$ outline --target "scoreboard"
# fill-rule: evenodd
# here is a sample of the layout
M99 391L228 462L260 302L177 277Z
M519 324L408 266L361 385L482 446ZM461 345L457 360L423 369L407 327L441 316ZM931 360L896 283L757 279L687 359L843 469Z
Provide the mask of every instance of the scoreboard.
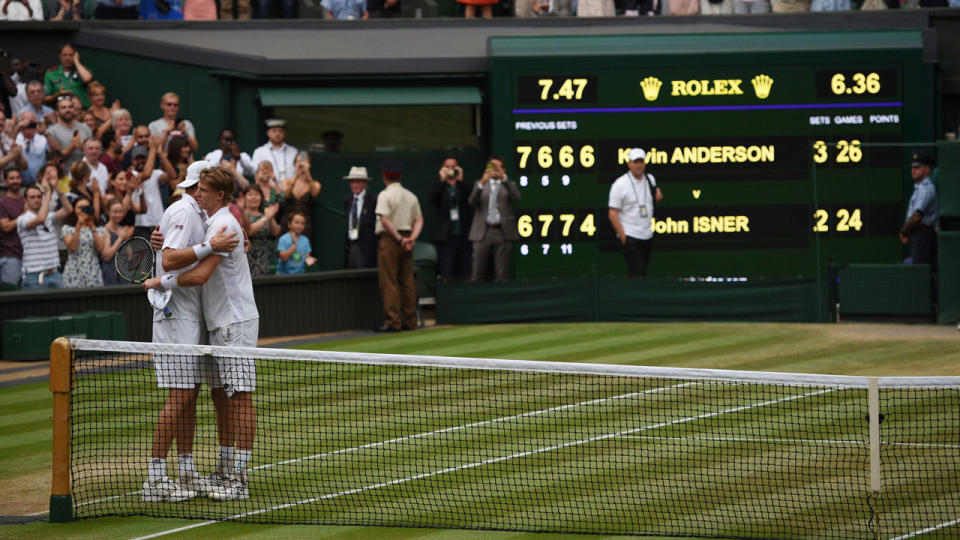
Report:
M929 68L924 66L919 31L794 33L688 36L611 36L491 39L494 151L507 159L509 177L518 183L522 199L516 202L520 240L514 248L515 273L522 277L574 274L593 269L605 274L625 275L625 266L606 211L611 183L626 172L627 155L634 146L647 151L647 173L653 175L665 198L654 210L654 240L649 275L694 280L747 280L818 275L827 263L900 262L903 250L897 237L912 184L909 178L910 142L928 140L932 132Z

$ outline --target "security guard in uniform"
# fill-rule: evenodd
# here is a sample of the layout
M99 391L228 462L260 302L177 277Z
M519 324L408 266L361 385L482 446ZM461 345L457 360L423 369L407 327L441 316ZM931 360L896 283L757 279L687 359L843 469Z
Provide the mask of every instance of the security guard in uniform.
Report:
M936 164L936 160L931 156L922 152L915 152L912 157L911 175L915 183L914 190L909 202L904 223L900 231L900 239L902 243L909 244L913 264L929 264L935 267L937 262L937 240L935 226L938 216L938 203L936 190L930 178L931 173Z
M396 160L384 160L381 165L385 189L378 194L376 209L377 220L375 231L378 236L378 259L379 281L386 317L384 325L374 330L382 332L395 332L414 329L416 325L416 292L413 268L413 247L424 225L418 198L400 184L403 168L402 163Z

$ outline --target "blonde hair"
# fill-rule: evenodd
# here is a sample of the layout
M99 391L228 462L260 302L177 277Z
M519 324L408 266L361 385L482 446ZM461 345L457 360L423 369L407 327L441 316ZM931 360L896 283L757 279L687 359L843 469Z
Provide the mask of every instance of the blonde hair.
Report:
M162 105L163 101L169 98L176 98L179 102L179 98L180 99L178 94L174 92L167 92L161 96L161 103Z
M128 110L123 108L115 109L111 114L111 119L114 123L120 118L124 116L131 119L132 124L132 118L131 114Z
M225 202L229 202L233 200L233 194L236 189L235 182L233 174L224 168L219 166L215 166L206 169L201 172L199 178L200 182L203 182L210 186L214 191L222 191L225 195Z

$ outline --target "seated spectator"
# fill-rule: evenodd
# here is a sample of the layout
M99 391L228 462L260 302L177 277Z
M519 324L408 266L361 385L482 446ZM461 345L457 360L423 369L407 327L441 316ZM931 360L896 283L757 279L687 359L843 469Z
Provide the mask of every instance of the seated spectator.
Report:
M35 115L38 122L42 121L51 126L56 120L56 113L52 108L44 104L44 84L38 80L29 80L26 85L27 105L19 112L30 111Z
M91 131L87 126L76 121L72 96L62 94L57 100L57 123L47 128L46 137L50 152L61 155L65 167L69 168L74 162L79 161L83 156L82 149L83 141L93 136Z
M119 224L123 226L134 226L136 215L145 212L145 207L140 200L140 194L130 187L131 179L131 175L128 171L118 170L110 176L110 184L107 190L106 195L108 199L115 199L121 203L124 215Z
M6 192L0 199L0 281L19 286L21 277L21 262L23 250L16 228L17 218L24 212L25 202L20 192L22 185L22 176L19 169L9 169L1 172Z
M108 174L111 175L120 169L122 157L122 149L118 138L112 128L104 133L101 138L101 146L104 150L99 159L99 161L107 167Z
M363 19L368 19L369 15L366 9L366 0L322 0L321 5L325 11L325 18L330 19L344 20Z
M306 219L304 231L307 236L311 236L312 232L310 217L313 213L314 205L314 199L319 195L322 186L320 182L312 178L310 161L307 152L299 152L295 162L295 173L293 178L285 180L281 183L284 193L286 215L283 222L289 222L290 215L295 212L303 214Z
M25 289L46 288L61 288L61 279L59 268L60 260L56 230L56 224L72 213L72 208L66 200L62 208L54 213L52 206L57 191L55 180L27 187L25 193L25 212L17 218L17 231L23 248L21 288Z
M210 163L219 164L226 155L229 161L233 161L238 172L244 176L251 177L255 175L255 168L250 155L244 152L241 152L236 142L236 136L234 131L228 127L221 130L218 139L219 147L205 155L204 160Z
M40 21L44 20L43 6L40 0L0 0L0 21L24 21L35 20Z
M143 20L183 20L183 10L181 0L155 0L149 1L141 2L139 6L139 18Z
M88 201L91 205L93 216L98 217L100 214L101 198L101 191L96 179L91 179L91 174L89 166L83 161L77 161L70 168L70 182L69 180L70 191L65 195L69 202L75 206L82 200Z
M287 224L288 232L282 235L278 241L277 247L278 255L280 260L277 267L277 274L296 274L305 272L305 267L313 264L317 261L311 254L311 247L310 240L304 233L307 222L306 216L302 212L296 211L289 214Z
M139 19L139 0L97 0L97 6L94 13L94 18L99 19Z
M62 276L63 288L101 287L104 283L98 254L103 250L105 234L103 228L97 226L95 218L98 214L91 203L85 199L78 199L74 208L74 213L67 223L61 228L62 238L69 252ZM81 162L74 165L85 166Z
M70 44L65 44L61 46L59 57L60 63L57 67L49 69L44 76L44 104L51 105L58 102L60 97L67 95L76 96L81 100L82 109L90 106L86 86L93 78L93 74L80 63L79 52ZM74 111L75 116L79 113L79 109Z
M726 15L734 13L734 4L735 0L700 0L700 13L703 15Z
M56 21L83 20L84 16L84 5L83 0L58 0L54 3L51 3L47 12L47 20Z
M120 245L134 233L133 223L123 224L126 214L123 202L116 198L112 198L106 203L108 220L103 228L104 234L103 247L100 252L101 260L101 268L104 285L119 285L127 283L118 276L113 258Z
M37 121L36 117L32 111L27 110L20 114L20 121L18 125L18 132L14 144L20 148L27 165L23 171L23 179L24 185L33 185L37 181L40 169L46 161L48 147L46 137L39 134L42 124Z
M161 103L162 117L150 123L148 127L151 136L163 136L167 142L176 137L186 137L192 152L196 152L198 148L194 126L190 121L179 116L180 110L180 98L176 93L168 92L162 96Z
M277 237L280 233L280 227L275 218L279 210L279 204L277 203L264 207L262 193L259 187L254 185L247 188L244 192L243 200L245 214L250 224L246 232L252 246L247 253L247 258L252 276L268 275L270 271L270 265L275 260L277 251Z
M83 158L81 161L87 165L90 171L90 180L89 184L92 188L94 181L99 188L101 195L105 193L109 185L109 172L107 166L103 164L100 160L103 154L101 141L97 137L92 137L83 142Z

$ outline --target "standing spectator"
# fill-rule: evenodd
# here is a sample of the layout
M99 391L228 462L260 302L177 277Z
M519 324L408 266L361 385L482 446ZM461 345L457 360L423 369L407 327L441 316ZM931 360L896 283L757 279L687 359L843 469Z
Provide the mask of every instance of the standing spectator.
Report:
M83 0L58 0L54 3L50 4L47 13L47 20L56 21L66 21L73 20L78 21L84 19L84 5Z
M124 215L120 223L123 226L134 226L136 215L144 212L146 209L141 203L139 194L134 198L135 190L130 186L132 175L129 171L119 170L112 174L110 181L110 185L107 191L107 197L120 201L123 207Z
M377 266L377 237L375 232L376 222L376 203L377 197L367 189L370 181L366 167L351 167L348 175L344 177L349 183L351 194L344 199L344 207L347 218L343 267L349 269L372 268Z
M176 93L166 92L161 99L162 117L149 123L148 128L151 136L157 136L162 135L168 143L173 137L186 137L192 152L196 152L198 148L194 126L190 121L179 116L180 110L180 98Z
M62 208L55 212L50 208L56 191L56 182L47 182L41 185L27 186L25 193L26 211L17 218L17 231L23 248L22 269L22 281L21 285L23 289L47 288L61 288L61 278L59 270L60 260L55 222L63 219L72 212L72 208L67 201Z
M510 265L510 256L513 242L519 240L517 229L517 221L512 203L520 198L520 193L515 183L507 178L504 159L498 156L491 156L481 179L476 182L467 200L474 214L468 238L473 242L473 271L471 280L477 282L483 281L487 272L490 257L493 255L495 280L499 282L507 281Z
M25 21L32 20L43 21L43 6L40 0L0 0L0 21Z
M97 226L95 218L97 214L92 204L87 199L79 199L74 206L74 217L70 220L74 223L64 225L61 230L63 240L69 251L68 258L62 276L63 288L101 287L104 283L98 255L103 249L105 232L102 227Z
M103 228L104 234L104 240L101 252L101 268L104 285L119 285L124 283L118 276L113 258L120 245L133 234L134 228L132 224L126 225L122 222L126 216L124 205L119 198L111 198L107 204L108 221Z
M139 19L139 0L97 0L97 6L94 13L96 19Z
M27 106L20 111L27 110L33 112L36 116L37 121L43 121L50 125L57 120L55 110L45 104L44 83L38 80L32 80L26 83Z
M771 7L770 0L734 0L734 14L765 14L771 12Z
M471 260L471 246L468 236L471 224L471 210L468 201L471 190L463 180L463 171L456 158L447 157L438 172L439 181L434 187L431 194L431 202L434 206L437 225L432 238L437 249L440 274L445 282L455 279L466 278L470 275L472 269Z
M40 169L46 161L48 146L46 137L38 134L41 125L32 111L27 110L21 113L15 145L20 147L27 166L23 171L23 181L25 185L33 185L37 180Z
M78 115L77 120L84 125L86 125L91 132L98 137L99 131L99 125L95 116L91 113L89 111L81 110L80 114Z
M47 141L51 152L58 154L63 158L64 166L69 168L72 164L83 157L82 148L83 142L92 136L90 129L85 125L75 121L75 111L71 96L63 95L58 98L57 105L57 123L47 128Z
M609 191L608 216L614 231L622 246L623 253L627 266L628 277L645 278L652 248L654 205L662 200L663 196L654 176L645 172L645 150L634 147L628 154L628 172L615 180Z
M300 212L306 217L305 234L310 237L312 233L311 218L313 214L314 200L319 194L322 186L320 182L312 178L310 162L307 152L299 152L296 160L295 173L293 178L282 181L281 185L284 192L284 199L287 215L293 212Z
M100 161L103 153L101 141L97 137L92 137L84 141L83 146L83 157L82 162L87 165L90 171L90 185L92 186L95 180L99 188L101 195L106 193L106 191L109 186L109 174L108 167Z
M122 108L111 111L111 127L114 129L116 136L120 142L124 154L129 150L128 145L132 147L133 136L132 131L132 118L128 110ZM148 136L150 130L145 129Z
M413 273L413 248L422 229L423 221L419 203L416 196L401 185L403 167L401 161L387 160L381 165L385 189L379 193L375 211L379 219L375 231L379 235L378 254L379 283L386 317L384 325L374 330L382 332L394 332L416 329L416 290Z
M249 223L247 231L251 244L247 257L252 276L269 275L270 267L277 253L277 237L280 233L280 227L275 218L279 209L279 204L277 203L264 207L262 191L256 186L250 186L244 191L243 199L245 214Z
M98 127L104 124L110 124L112 120L112 115L114 111L120 109L121 105L119 101L115 100L109 109L106 105L106 87L97 81L92 81L87 88L91 105L88 110L96 118Z
M151 136L149 129L145 126L140 125L133 128L131 139L125 145L123 151L123 155L121 163L122 168L127 169L132 165L132 150L136 147L142 147L149 150Z
M281 119L266 119L268 142L255 150L252 159L254 167L258 167L262 161L270 161L277 178L281 183L294 175L295 169L295 163L298 153L297 149L285 142L285 129L286 121Z
M903 244L909 244L912 264L930 264L934 269L937 264L937 234L935 228L939 213L936 190L930 178L931 173L936 164L935 158L923 152L916 152L912 155L911 176L914 182L914 190L909 201L904 222L900 231L900 239Z
M465 18L476 18L476 9L478 6L481 10L481 16L486 19L492 18L492 11L493 5L497 4L499 0L457 0L459 3L464 4L464 12ZM539 5L539 2L535 2L535 5Z
M24 212L25 202L20 192L22 185L22 175L18 169L10 169L3 172L3 178L6 188L6 193L0 200L0 281L19 286L21 277L21 262L23 250L17 231L17 218Z
M307 222L305 215L300 212L289 213L287 224L288 232L282 235L278 241L277 246L278 255L280 260L277 269L277 274L296 274L305 272L305 267L315 264L316 260L311 253L311 245L309 239L304 233Z
M252 13L251 4L251 0L220 0L219 18L222 20L229 20L234 19L247 20L251 19ZM233 14L236 9L236 15Z
M369 15L366 9L367 0L322 0L321 5L325 10L325 18L330 19L343 20L368 19Z
M79 97L83 108L89 107L90 103L85 86L93 79L93 75L80 61L79 52L70 44L65 44L61 46L59 57L61 63L56 67L51 68L45 73L44 80L45 103L51 105L58 101L60 97L66 95ZM80 111L74 111L75 115Z
M159 139L150 139L149 149L138 145L131 151L133 165L130 172L135 174L131 185L135 190L133 196L143 208L143 212L136 215L135 221L136 227L135 234L149 240L151 232L159 223L164 211L161 192L161 184L168 180L168 176L163 170L154 168L157 161L157 154L161 151Z
M13 120L8 121L4 113L0 111L0 172L9 167L20 169L28 169L28 163L24 155L23 148L16 142L17 130Z
M205 155L204 160L210 163L220 164L223 159L234 161L236 165L236 171L245 176L254 177L256 169L250 155L244 152L241 152L237 144L235 132L229 128L223 128L218 137L219 147Z
M264 161L259 164L254 175L255 183L261 190L265 205L271 205L278 202L282 210L285 203L285 195L281 190L273 171L272 163L268 161Z
M99 217L101 204L101 191L97 183L96 179L91 179L90 169L84 161L78 161L71 166L69 173L70 179L69 184L70 190L65 196L75 207L80 200L85 200L90 203L94 217Z
M104 150L99 159L102 164L106 166L109 175L111 175L120 169L122 154L121 146L118 138L114 130L110 128L100 137L101 146Z
M185 0L183 8L183 16L184 20L217 20L217 5L215 0Z
M10 98L11 109L6 112L11 117L19 115L19 113L28 103L26 91L26 85L28 81L28 77L36 76L28 71L28 64L22 58L16 57L11 57L10 62L11 71L10 80L14 83L16 91Z

